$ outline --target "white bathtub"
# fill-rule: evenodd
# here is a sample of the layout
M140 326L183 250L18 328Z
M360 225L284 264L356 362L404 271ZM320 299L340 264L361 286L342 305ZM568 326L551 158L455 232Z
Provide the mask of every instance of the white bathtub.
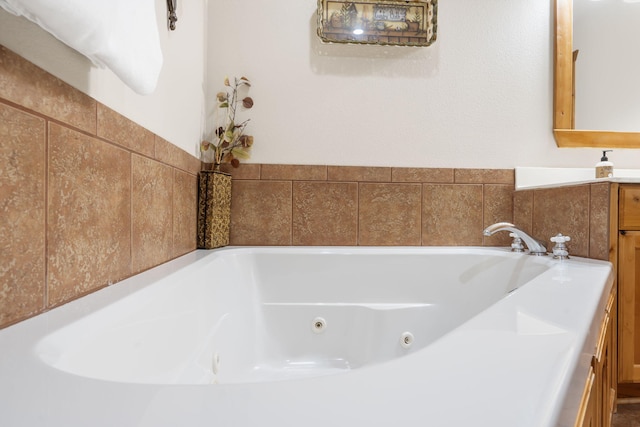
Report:
M0 426L366 426L412 425L513 427L573 425L605 301L613 282L609 263L575 258L567 261L517 254L490 248L231 248L193 253L54 310L0 331Z

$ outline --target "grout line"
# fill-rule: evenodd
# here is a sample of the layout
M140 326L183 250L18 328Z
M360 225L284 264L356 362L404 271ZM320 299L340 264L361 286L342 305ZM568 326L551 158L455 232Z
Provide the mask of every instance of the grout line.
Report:
M129 171L130 175L129 182L129 193L130 197L129 216L130 229L129 244L129 266L128 275L130 276L135 274L133 270L134 263L133 262L133 241L134 237L133 232L134 232L133 209L133 189L134 185L133 178L133 153L129 153Z
M361 186L361 182L357 181L356 182L357 189L356 196L356 239L355 246L361 246L360 225L360 218L359 214L360 210L360 202L361 198L360 196Z
M45 120L45 128L44 167L44 175L43 179L44 191L44 270L44 286L42 310L46 311L49 306L49 255L49 235L48 230L50 216L49 207L49 174L50 168L49 164L50 160L50 139L49 122Z
M290 186L291 202L291 210L290 231L290 238L289 245L294 246L294 188L293 184L294 182L295 181L291 180L289 182Z
M176 247L177 247L175 240L175 224L176 192L176 186L177 172L176 168L172 168L172 179L171 188L172 188L170 200L171 206L171 234L170 238L171 240L171 244L169 252L169 260L176 256L177 251Z

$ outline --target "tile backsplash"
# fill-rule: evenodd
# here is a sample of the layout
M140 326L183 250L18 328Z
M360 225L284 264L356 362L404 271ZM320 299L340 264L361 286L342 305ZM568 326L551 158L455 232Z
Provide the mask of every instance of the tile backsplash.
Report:
M27 318L196 249L197 172L201 169L199 160L0 46L0 278L0 328ZM484 238L481 229L497 221L513 221L538 237L546 238L559 232L572 235L573 253L607 260L608 248L608 186L599 183L575 188L514 192L514 169L478 169L271 165L246 163L231 171L233 175L231 245L401 245L405 246L440 245L507 246L511 242L507 232Z
M514 194L514 221L526 231L539 238L549 242L548 249L552 249L549 239L559 233L570 236L572 240L567 244L571 254L578 256L604 260L609 260L609 232L611 187L609 183L604 182L542 189L519 191Z
M513 221L514 170L392 168L388 167L308 166L243 164L239 169L227 169L233 173L231 245L374 245L378 246L399 245L405 246L436 245L508 245L510 240L506 232L490 237L482 237L483 228L497 221Z
M198 159L78 91L6 49L0 45L0 216L0 327L19 321L196 249L195 235Z

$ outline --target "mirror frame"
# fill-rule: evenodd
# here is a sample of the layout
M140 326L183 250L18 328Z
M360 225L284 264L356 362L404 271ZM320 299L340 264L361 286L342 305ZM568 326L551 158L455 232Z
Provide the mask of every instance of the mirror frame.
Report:
M574 65L577 54L573 50L573 0L555 0L554 75L554 108L553 131L557 146L562 147L625 148L640 148L640 132L629 132L582 130L576 130L574 114L575 108L575 82Z

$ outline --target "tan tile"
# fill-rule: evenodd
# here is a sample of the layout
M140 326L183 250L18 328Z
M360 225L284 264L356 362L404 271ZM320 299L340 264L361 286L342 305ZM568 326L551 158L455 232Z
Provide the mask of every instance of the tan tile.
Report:
M146 129L102 104L98 103L97 108L97 135L107 140L127 148L137 153L145 155L150 157L154 157L155 151L155 135Z
M348 166L328 166L328 180L332 181L353 182L391 182L391 168L387 167L370 167Z
M196 232L197 210L197 176L174 169L173 210L173 257L184 254L196 249Z
M519 228L531 235L532 233L533 198L534 192L533 190L526 190L522 191L514 191L514 224Z
M45 121L16 109L0 104L0 214L2 218L0 222L0 296L0 328L39 312L44 309L45 285L45 167Z
M539 190L534 191L533 228L533 236L548 243L547 248L552 249L550 238L559 233L570 236L572 240L567 244L571 255L588 257L589 235L589 214L590 186L586 185Z
M513 222L513 186L509 185L491 184L486 184L484 187L484 199L483 203L484 209L484 223L483 228L498 222ZM510 246L512 241L507 232L499 232L492 236L484 237L484 245L489 246Z
M515 173L514 169L455 169L455 183L463 183L508 184L515 184Z
M261 164L253 164L241 163L239 167L235 168L228 164L221 165L221 170L231 174L233 179L240 179L259 180L261 172Z
M605 260L609 260L609 249L610 245L609 238L609 221L610 199L610 183L597 183L590 185L590 208L589 253L590 258Z
M132 229L131 243L132 249L132 271L136 273L158 265L167 261L172 257L173 220L172 216L173 198L173 169L156 161L134 154L132 158L132 209L131 213Z
M422 189L420 184L394 184L390 183L372 184L362 183L360 187L359 196L359 245L421 245L421 193Z
M483 202L483 190L482 185L434 184L423 184L423 190L422 245L483 245L483 216L482 212Z
M49 211L47 228L49 304L57 305L130 275L130 155L122 149L55 124L49 124L49 186L48 199Z
M96 130L96 101L21 57L0 45L0 97L37 112L73 126L90 133L95 134Z
M261 170L261 179L266 180L327 180L327 166L303 165L285 165L263 164Z
M454 169L448 168L392 168L392 178L393 182L408 182L431 183L453 183L454 179Z
M230 238L231 245L292 245L292 183L288 181L267 181L233 180L232 187L232 196Z
M293 245L357 245L357 238L358 183L293 182Z
M166 140L154 134L155 146L155 158L162 162L175 167L192 174L197 174L201 167L200 159L193 155L172 144Z

